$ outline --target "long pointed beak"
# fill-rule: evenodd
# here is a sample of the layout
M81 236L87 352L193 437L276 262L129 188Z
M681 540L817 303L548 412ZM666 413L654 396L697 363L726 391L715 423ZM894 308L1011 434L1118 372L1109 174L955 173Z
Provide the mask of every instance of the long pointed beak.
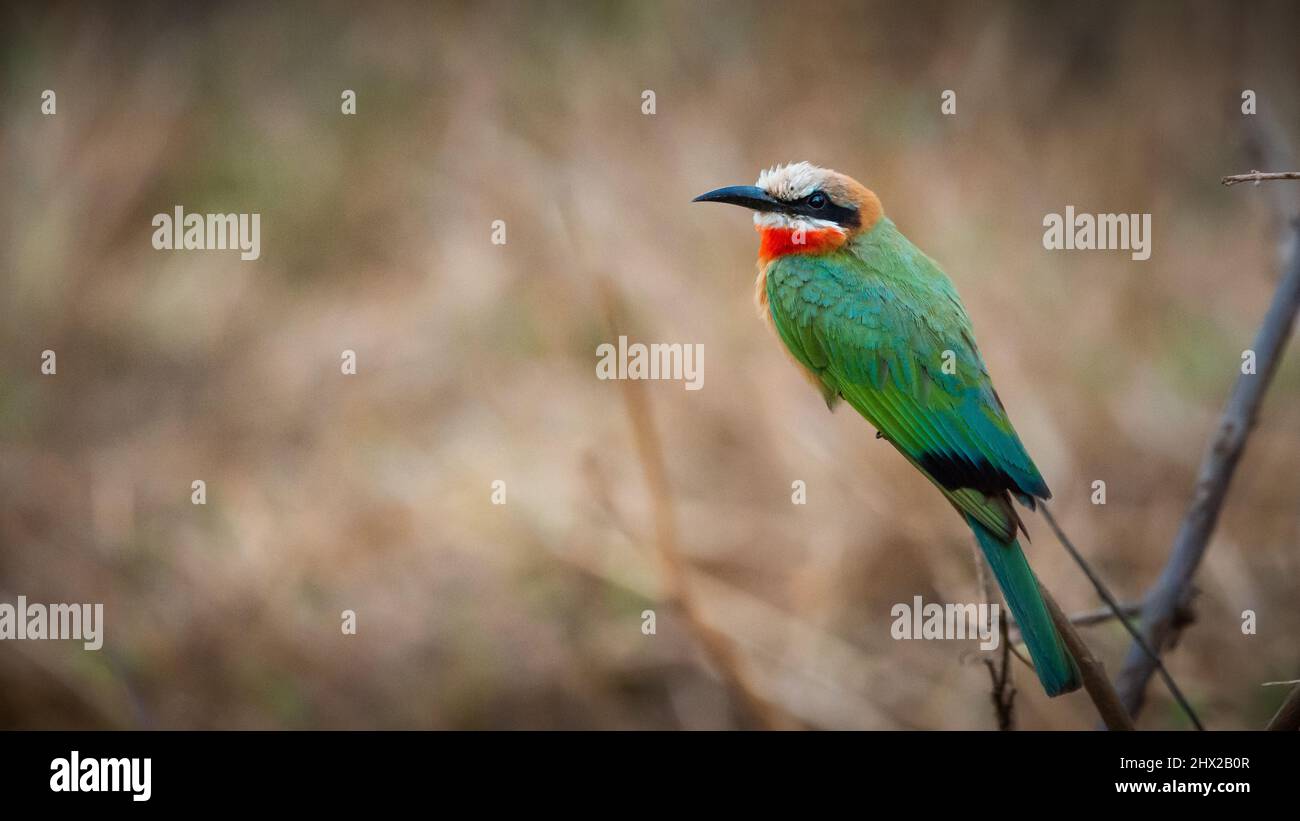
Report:
M759 211L774 211L782 207L782 203L769 195L762 189L755 186L730 186L711 191L694 198L692 202L717 202L733 204Z

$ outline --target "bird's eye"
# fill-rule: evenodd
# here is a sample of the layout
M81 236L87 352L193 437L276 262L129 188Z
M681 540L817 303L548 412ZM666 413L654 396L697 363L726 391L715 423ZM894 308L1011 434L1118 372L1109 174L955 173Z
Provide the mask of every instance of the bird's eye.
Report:
M808 205L815 210L819 210L826 206L828 201L826 195L821 192L814 192L808 199Z

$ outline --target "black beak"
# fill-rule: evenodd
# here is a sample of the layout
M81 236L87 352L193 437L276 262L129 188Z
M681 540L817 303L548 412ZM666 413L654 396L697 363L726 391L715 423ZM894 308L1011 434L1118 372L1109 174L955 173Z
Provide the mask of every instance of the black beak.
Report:
M762 189L754 186L730 186L711 191L694 198L692 202L717 202L733 204L759 211L774 211L783 207L783 203L773 198Z

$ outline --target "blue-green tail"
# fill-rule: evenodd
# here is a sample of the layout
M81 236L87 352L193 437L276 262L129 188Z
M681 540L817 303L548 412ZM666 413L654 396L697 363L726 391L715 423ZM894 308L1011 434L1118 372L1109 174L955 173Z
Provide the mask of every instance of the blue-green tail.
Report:
M1018 542L1003 543L986 528L970 516L965 518L974 532L1020 630L1039 678L1048 695L1052 697L1078 689L1080 682L1077 668L1053 623L1049 612L1039 592L1038 583Z

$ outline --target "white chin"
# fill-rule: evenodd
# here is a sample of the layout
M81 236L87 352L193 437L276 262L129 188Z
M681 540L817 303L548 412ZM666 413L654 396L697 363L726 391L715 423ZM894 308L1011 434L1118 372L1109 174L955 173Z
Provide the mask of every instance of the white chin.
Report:
M837 224L829 220L816 219L800 215L794 216L778 212L756 212L754 214L754 224L761 228L779 228L795 230L802 229L807 232L829 229L841 230Z

